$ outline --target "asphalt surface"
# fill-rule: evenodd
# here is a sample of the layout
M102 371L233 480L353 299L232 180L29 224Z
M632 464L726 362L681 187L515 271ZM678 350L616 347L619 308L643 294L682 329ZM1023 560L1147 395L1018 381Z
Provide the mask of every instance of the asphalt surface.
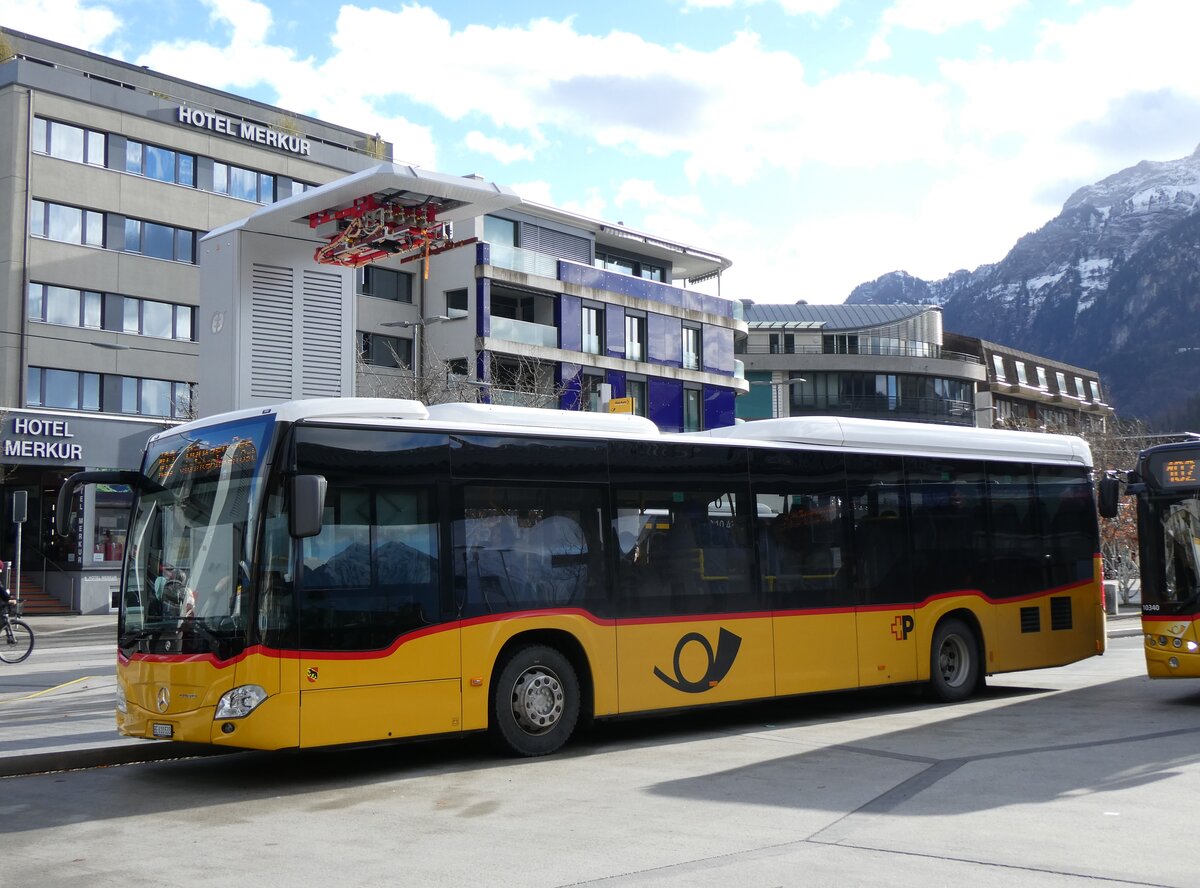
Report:
M115 615L25 617L37 636L32 655L21 664L0 664L0 777L184 758L229 752L175 742L122 738L117 734L113 718L116 691L115 668ZM1125 607L1120 614L1107 617L1109 638L1141 635L1140 614L1136 607Z

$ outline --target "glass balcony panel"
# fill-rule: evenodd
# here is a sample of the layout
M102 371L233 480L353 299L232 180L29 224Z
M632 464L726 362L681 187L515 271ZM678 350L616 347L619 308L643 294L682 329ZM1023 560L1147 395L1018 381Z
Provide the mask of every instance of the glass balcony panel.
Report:
M491 335L495 338L532 345L538 345L553 348L558 346L556 327L492 315L490 320L491 326Z

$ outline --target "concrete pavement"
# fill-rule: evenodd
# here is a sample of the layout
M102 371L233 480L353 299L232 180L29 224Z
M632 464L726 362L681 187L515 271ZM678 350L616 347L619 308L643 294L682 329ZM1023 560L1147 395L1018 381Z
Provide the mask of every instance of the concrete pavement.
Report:
M0 777L228 753L203 746L122 738L117 734L114 722L115 682L115 615L85 616L35 616L25 618L36 634L34 652L26 662L13 665L0 663ZM1108 637L1113 638L1141 635L1139 608L1124 605L1117 615L1108 615Z

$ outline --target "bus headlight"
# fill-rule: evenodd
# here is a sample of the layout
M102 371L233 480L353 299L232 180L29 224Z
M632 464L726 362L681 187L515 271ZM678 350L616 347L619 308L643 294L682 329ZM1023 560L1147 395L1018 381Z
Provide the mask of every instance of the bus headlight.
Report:
M116 687L116 707L117 711L123 714L127 714L127 700L125 691L123 686L118 683Z
M267 698L267 693L261 686L251 684L237 687L230 690L221 697L213 719L236 719L243 718L249 714Z
M1194 641L1187 641L1187 648L1189 652L1195 652L1200 646Z

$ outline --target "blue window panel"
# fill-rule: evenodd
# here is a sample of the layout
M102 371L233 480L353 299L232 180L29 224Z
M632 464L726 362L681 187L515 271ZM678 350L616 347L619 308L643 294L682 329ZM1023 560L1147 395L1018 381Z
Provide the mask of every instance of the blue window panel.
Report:
M712 386L705 386L703 392L703 429L710 429L733 425L735 417L735 407L736 395L735 390Z
M476 335L482 337L490 336L490 318L491 314L490 301L490 278L477 278L476 283L476 312L477 328ZM482 251L486 252L487 244L480 244Z
M703 353L703 366L706 371L731 375L734 368L733 350L734 346L734 335L732 329L713 325L705 325L703 329L702 343Z
M683 383L678 381L655 378L650 378L647 385L647 394L648 404L647 415L663 432L677 432L683 430Z
M560 392L560 405L562 409L573 410L586 409L586 405L581 405L582 366L578 364L570 363L561 363L556 370L556 379Z
M647 358L649 362L675 367L682 367L682 325L680 319L650 312L647 317Z
M622 307L614 305L607 305L605 311L605 352L608 356L620 358L625 357L625 313Z
M565 350L578 351L582 350L582 321L581 316L582 302L580 298L564 294L560 296L556 310L560 316L556 319L559 330L559 347Z
M608 371L606 375L605 382L611 386L611 398L622 398L627 396L626 379L626 374L619 371Z

